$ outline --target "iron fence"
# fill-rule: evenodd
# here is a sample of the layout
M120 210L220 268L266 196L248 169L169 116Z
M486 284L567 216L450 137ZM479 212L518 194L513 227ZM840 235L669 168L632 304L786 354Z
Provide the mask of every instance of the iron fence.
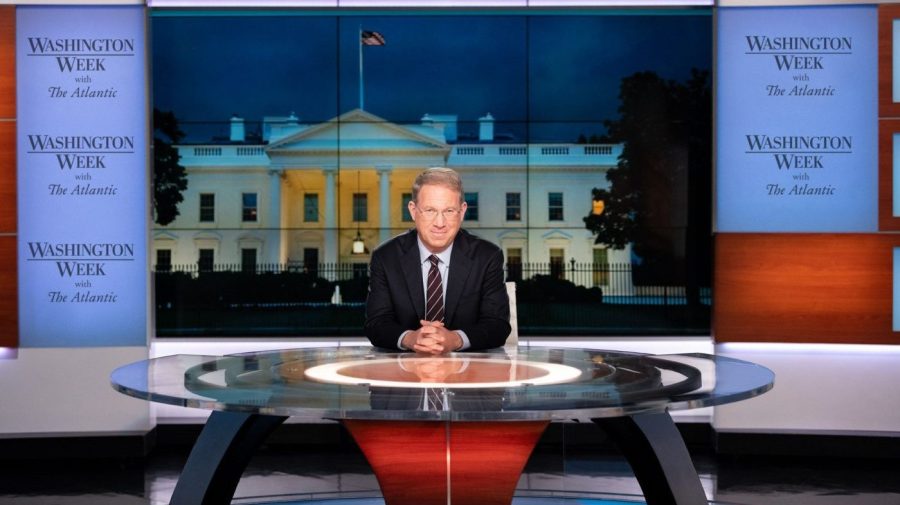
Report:
M711 305L711 289L707 286L699 286L635 283L635 272L641 266L628 263L583 263L572 261L566 262L527 263L511 262L504 265L505 280L516 282L520 301L539 301L545 297L563 298L567 301L592 300L608 304L631 305L678 305L692 303ZM230 279L241 284L232 288L251 293L253 283L246 276L268 277L282 275L298 276L311 280L321 280L320 284L340 287L352 281L357 284L368 281L368 263L362 262L319 263L311 264L290 262L244 264L236 263L157 265L154 271L159 281L168 275L186 277L197 281L215 277L220 284ZM350 302L362 301L354 298L352 293L344 293L340 300ZM334 296L315 301L331 303ZM580 288L576 293L566 293L567 289Z
M359 335L364 324L368 279L368 263L211 264L159 265L154 269L157 335L161 337ZM521 335L709 335L710 299L709 287L635 284L635 279L647 277L637 265L578 263L512 263L504 265L506 280L516 282L519 330Z

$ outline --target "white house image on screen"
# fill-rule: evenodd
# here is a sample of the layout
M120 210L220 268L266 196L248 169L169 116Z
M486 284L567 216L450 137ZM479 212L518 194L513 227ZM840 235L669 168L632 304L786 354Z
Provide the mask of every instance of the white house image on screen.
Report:
M357 108L331 120L315 124L302 124L296 116L264 118L262 135L252 139L246 135L244 120L233 116L229 140L177 146L188 175L188 184L177 220L154 231L153 247L156 266L200 264L266 265L353 264L364 270L372 247L414 226L406 207L414 177L429 166L448 166L461 173L469 207L463 227L501 247L508 263L614 263L629 263L631 251L609 249L597 244L581 220L591 208L591 188L610 186L604 174L615 165L623 147L619 144L531 144L514 142L494 134L495 120L489 113L472 124L471 140L461 134L456 115L424 115L418 125L398 125ZM366 247L362 254L352 249L358 233ZM631 282L615 284L630 291ZM597 284L588 278L579 284Z

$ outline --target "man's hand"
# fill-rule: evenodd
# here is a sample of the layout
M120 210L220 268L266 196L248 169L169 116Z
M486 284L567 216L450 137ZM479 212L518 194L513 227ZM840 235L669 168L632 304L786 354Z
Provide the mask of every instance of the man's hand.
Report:
M400 356L401 369L412 372L419 378L420 382L445 383L449 376L460 373L465 367L467 362L461 359L449 359L442 357L433 357L431 356L423 357L419 355L405 354Z
M437 355L452 352L462 347L463 342L458 333L445 328L442 322L436 322L421 320L422 327L414 331L407 333L403 340L403 346L418 353Z

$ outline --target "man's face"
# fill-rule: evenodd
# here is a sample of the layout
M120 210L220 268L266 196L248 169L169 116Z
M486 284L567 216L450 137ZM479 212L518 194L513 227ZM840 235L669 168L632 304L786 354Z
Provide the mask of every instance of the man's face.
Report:
M425 185L420 188L417 203L409 202L409 208L410 214L415 222L416 229L421 240L428 250L434 253L439 253L446 249L453 241L460 228L466 208L466 203L460 203L460 194L450 188L439 185Z

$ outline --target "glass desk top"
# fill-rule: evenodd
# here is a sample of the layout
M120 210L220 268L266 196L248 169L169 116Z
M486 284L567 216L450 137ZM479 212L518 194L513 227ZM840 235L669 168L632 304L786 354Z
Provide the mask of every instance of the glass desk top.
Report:
M576 418L614 417L644 412L698 408L737 401L762 394L773 386L774 373L761 365L725 357L702 354L651 355L601 350L540 347L521 348L512 352L500 349L484 353L456 353L441 357L391 352L369 347L322 347L259 352L223 356L177 355L136 362L116 369L111 376L112 387L124 394L159 403L216 410L321 419L496 420L556 420ZM438 402L428 401L436 395Z

